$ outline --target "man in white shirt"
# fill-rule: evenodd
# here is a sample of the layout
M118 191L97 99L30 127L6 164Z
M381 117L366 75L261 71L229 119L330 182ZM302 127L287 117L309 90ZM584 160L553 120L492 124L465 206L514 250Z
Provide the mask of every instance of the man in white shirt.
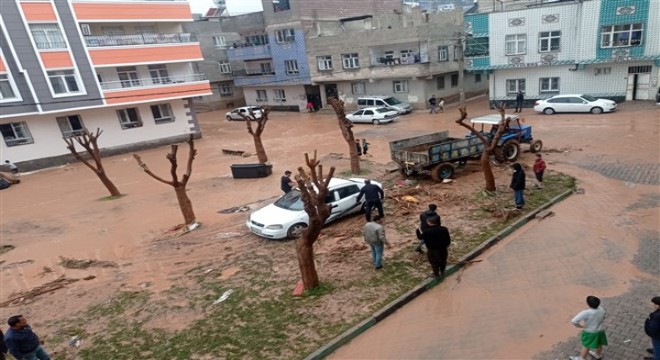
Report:
M578 313L570 322L575 326L583 329L581 336L582 348L579 356L571 356L569 360L585 360L588 354L592 355L596 359L602 359L602 346L608 345L606 336L603 324L606 313L604 309L600 306L600 299L594 296L587 296L586 301L589 308Z

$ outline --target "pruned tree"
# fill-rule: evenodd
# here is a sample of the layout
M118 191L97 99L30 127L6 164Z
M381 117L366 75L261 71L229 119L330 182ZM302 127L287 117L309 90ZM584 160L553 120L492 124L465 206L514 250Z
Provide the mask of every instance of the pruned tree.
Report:
M110 196L115 197L122 196L118 189L108 177L103 167L100 152L98 145L98 139L103 132L100 128L97 128L95 133L90 133L85 127L82 132L71 137L67 138L63 138L67 145L67 149L71 152L74 157L92 170L102 182L104 186L109 190ZM94 161L94 165L85 157L76 150L75 141L84 148L88 155Z
M484 146L484 150L481 156L480 160L486 183L486 190L495 192L496 188L495 180L491 165L490 158L492 155L496 155L497 145L505 130L509 125L511 118L506 118L505 113L506 106L503 102L500 107L497 109L501 116L501 120L494 135L490 138L469 124L464 121L467 117L467 113L465 105L458 108L461 116L455 122L459 125L464 127L470 131L474 135L481 140Z
M325 201L328 194L328 189L330 181L334 174L335 168L331 167L329 172L324 179L323 167L317 159L317 152L315 149L314 156L311 160L306 152L305 157L306 164L309 170L309 175L303 167L298 167L298 174L294 177L300 189L305 212L309 215L308 227L303 231L302 235L297 241L296 247L299 266L304 286L304 289L311 289L319 286L319 280L314 261L314 253L313 246L320 234L322 228L331 213L331 208Z
M267 106L262 109L260 115L256 115L251 109L248 116L239 113L241 117L245 120L248 132L253 138L256 152L258 159L260 163L268 163L268 158L263 145L261 137L267 121L268 121L268 116L270 112L270 107ZM252 125L252 121L255 121L257 124L256 129L253 130Z
M171 181L166 180L153 173L149 168L142 160L138 154L132 154L143 171L153 178L174 188L180 209L184 218L184 223L188 229L194 229L197 225L197 221L193 210L192 203L186 192L186 186L191 176L192 170L192 165L197 152L194 146L193 135L191 133L187 141L189 148L189 155L188 155L186 171L183 175L180 181L177 172L178 165L177 160L178 144L171 145L171 151L166 156L170 164L170 172L172 179Z
M352 129L353 123L346 118L345 113L344 101L331 96L328 101L335 111L340 129L345 140L349 147L351 170L352 174L359 174L361 170L360 165L360 158L356 148L354 135Z

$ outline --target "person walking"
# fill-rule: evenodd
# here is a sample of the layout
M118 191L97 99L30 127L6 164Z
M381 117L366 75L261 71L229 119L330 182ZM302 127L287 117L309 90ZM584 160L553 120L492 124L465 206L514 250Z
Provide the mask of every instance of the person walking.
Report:
M12 174L17 174L19 171L17 166L10 161L9 160L5 160L5 163L9 170Z
M448 253L448 248L451 242L451 238L448 229L445 227L440 225L440 217L429 217L427 220L428 228L423 232L419 229L416 230L417 239L423 240L428 250L427 257L432 269L432 273L431 276L437 278L444 275L447 263Z
M362 141L362 151L365 156L373 156L369 154L368 155L368 151L370 143L368 143L366 139L363 138Z
M437 101L435 95L432 95L431 98L430 97L428 101L430 108L430 114L437 114L437 108L436 110Z
M522 167L519 163L515 163L512 165L513 173L510 187L514 192L514 197L515 205L516 209L522 209L525 203L524 199L525 181L525 173Z
M535 175L537 181L536 186L540 189L542 189L543 177L544 172L546 168L546 164L544 160L543 159L541 154L537 153L535 162L533 166L533 171Z
M422 233L429 228L428 222L427 222L429 218L434 217L438 217L440 226L441 224L440 216L436 213L437 208L437 204L429 204L428 209L420 214L420 224L419 229L421 233ZM422 247L424 244L424 240L419 238L419 243L415 250L415 251L423 253Z
M295 184L291 179L290 177L292 173L290 172L292 171L287 170L281 178L281 190L286 194L290 192Z
M652 357L645 357L644 360L660 360L660 296L656 296L651 299L651 301L655 309L649 316L645 321L644 326L645 333L651 338L652 348L646 350L654 356Z
M601 302L599 298L591 295L586 297L586 302L589 308L578 313L571 321L574 326L583 329L581 333L581 339L582 347L579 356L570 356L570 360L585 360L588 354L597 359L602 359L602 347L608 345L607 339L603 325L606 311L600 306Z
M377 270L382 269L384 246L391 247L387 241L384 227L382 225L382 218L378 215L373 218L373 220L368 222L364 225L363 232L364 240L370 245L373 267Z
M524 95L522 91L523 90L519 90L516 95L516 103L515 112L518 113L522 111L524 99Z
M365 217L367 222L371 222L371 213L374 207L378 208L378 214L380 218L384 218L384 212L382 202L384 198L384 193L382 189L378 186L371 183L372 182L368 179L364 181L365 185L360 191L356 199L356 203L360 202L363 196L365 197Z
M445 100L444 98L440 98L439 100L438 107L443 114L444 111L445 104Z
M39 338L32 330L26 319L21 315L16 315L9 318L7 322L10 327L4 336L4 340L7 346L9 352L16 360L50 360L50 357L46 351L42 348L43 342Z
M356 149L358 156L361 156L362 154L362 149L360 141L360 139L356 139L355 142Z

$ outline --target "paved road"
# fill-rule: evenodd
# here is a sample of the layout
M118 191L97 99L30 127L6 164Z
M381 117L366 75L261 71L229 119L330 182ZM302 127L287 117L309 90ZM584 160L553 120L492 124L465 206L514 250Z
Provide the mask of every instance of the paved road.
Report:
M529 121L534 124L534 130L552 152L544 155L550 162L550 168L575 175L586 192L582 195L574 195L552 208L554 216L541 221L533 221L483 255L482 261L453 276L332 354L330 359L565 359L579 351L579 330L569 324L570 317L585 307L584 298L592 294L600 297L608 313L606 327L610 344L605 351L607 359L641 360L650 342L642 330L643 320L651 311L650 298L660 294L660 192L659 109L652 104L623 104L619 113L602 116L568 115L545 117L527 114Z

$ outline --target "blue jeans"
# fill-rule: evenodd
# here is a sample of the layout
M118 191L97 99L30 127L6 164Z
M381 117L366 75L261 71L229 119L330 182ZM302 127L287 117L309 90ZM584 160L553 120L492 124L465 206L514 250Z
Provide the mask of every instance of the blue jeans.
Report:
M26 356L22 359L29 360L50 360L49 356L40 345L39 347L34 351L25 355Z
M517 207L521 207L525 205L524 196L524 190L515 190L514 192L514 196L515 204Z
M654 360L660 360L660 339L657 339L651 338L653 350L654 350Z
M372 261L375 268L382 267L383 254L384 248L384 244L380 243L382 244L369 244L371 249L371 251Z

